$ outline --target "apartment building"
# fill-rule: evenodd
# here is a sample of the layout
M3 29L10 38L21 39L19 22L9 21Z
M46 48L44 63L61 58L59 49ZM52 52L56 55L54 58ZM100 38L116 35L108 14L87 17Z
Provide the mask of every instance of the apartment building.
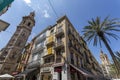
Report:
M98 63L88 48L86 44L86 43L73 26L69 20L66 16L62 16L64 17L59 18L56 23L55 25L51 26L48 27L39 34L32 40L33 44L32 52L29 59L27 67L25 71L22 72L25 73L27 77L26 78L30 80L104 80L103 77L103 75L100 67Z

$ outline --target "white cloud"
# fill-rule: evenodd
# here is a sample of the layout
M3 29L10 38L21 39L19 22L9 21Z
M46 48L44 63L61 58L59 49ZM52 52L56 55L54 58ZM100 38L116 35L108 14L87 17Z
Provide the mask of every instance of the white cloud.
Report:
M44 18L50 18L51 17L49 13L49 10L50 8L49 8L48 4L42 4L42 5L41 4L39 4L39 2L38 3L36 1L33 0L23 0L31 9L33 9L35 12L40 13L42 17L44 17ZM44 5L42 6L42 5Z
M28 4L32 3L31 2L31 0L23 0Z
M26 3L29 7L31 3L31 0L24 0L25 4Z
M43 15L45 18L49 18L50 16L47 10L43 10Z

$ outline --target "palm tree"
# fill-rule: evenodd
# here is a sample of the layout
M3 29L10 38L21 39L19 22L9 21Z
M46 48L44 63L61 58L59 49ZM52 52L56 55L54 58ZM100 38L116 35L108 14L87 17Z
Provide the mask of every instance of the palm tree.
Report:
M117 65L117 61L113 52L108 43L109 42L111 41L107 38L110 37L112 37L116 39L117 40L119 38L118 35L117 35L114 33L112 32L116 32L120 31L119 26L120 28L120 25L118 21L118 19L109 19L109 17L106 17L102 22L100 18L100 17L95 18L97 19L93 19L87 22L90 23L88 25L84 27L82 33L83 31L83 37L86 41L91 42L93 39L93 44L95 47L98 43L99 41L101 47L101 41L104 43L110 54L115 64L116 68L119 74L120 70L120 67L118 63Z

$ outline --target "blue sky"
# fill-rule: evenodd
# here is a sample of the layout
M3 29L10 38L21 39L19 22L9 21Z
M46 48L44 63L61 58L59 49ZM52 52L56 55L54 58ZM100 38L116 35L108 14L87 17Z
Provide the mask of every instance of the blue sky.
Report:
M102 19L109 15L112 18L120 18L120 0L68 0L51 0L51 2L53 5L54 9L55 9L57 14L59 17L64 15L65 14L67 15L71 22L77 30L82 36L82 32L81 32L83 27L89 23L86 22L92 18L95 18L96 16L100 16ZM10 23L10 24L9 28L5 31L0 33L0 49L4 47L7 43L16 29L16 26L19 25L20 21L21 21L23 16L27 15L32 11L34 10L36 12L36 16L35 17L36 23L31 35L28 41L29 42L32 38L49 25L52 25L56 23L57 18L50 5L48 1L49 0L15 0L12 4L8 11L0 17L0 19L4 20ZM100 62L99 54L100 52L100 47L95 47L91 44L88 44L88 46L91 51L99 62ZM120 40L117 41L113 39L111 39L111 43L110 46L111 46L113 51L119 51L120 49ZM110 56L108 52L104 46L103 44L102 50ZM120 35L119 33L118 35Z

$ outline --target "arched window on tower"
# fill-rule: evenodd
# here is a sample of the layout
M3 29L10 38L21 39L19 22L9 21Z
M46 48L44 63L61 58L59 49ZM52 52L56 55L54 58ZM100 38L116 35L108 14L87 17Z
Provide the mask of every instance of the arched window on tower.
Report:
M25 21L25 19L23 22L24 25Z
M20 46L21 42L18 42L18 46Z
M28 26L32 25L31 24L30 21L27 25Z
M23 37L27 34L25 32L20 35Z

